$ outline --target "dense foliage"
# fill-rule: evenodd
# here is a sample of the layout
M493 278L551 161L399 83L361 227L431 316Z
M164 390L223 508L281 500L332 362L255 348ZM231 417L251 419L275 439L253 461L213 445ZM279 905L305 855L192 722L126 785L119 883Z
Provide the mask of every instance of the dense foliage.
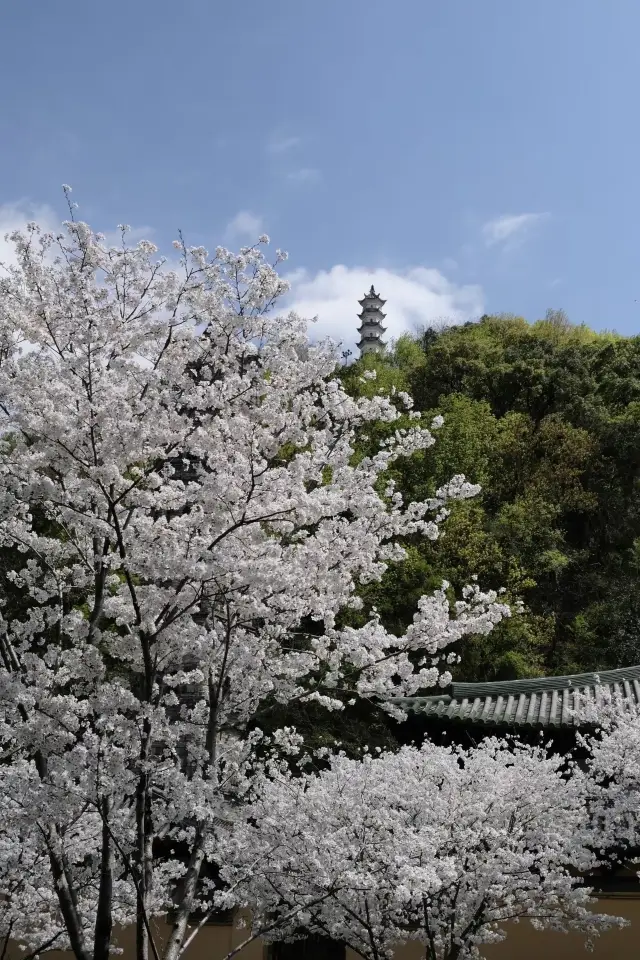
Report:
M399 487L407 496L423 497L456 469L483 487L482 495L455 506L438 543L411 543L408 558L389 572L382 588L375 586L377 606L392 628L401 628L426 584L435 585L445 578L456 585L477 574L482 587L507 586L507 599L522 598L523 614L502 623L491 635L466 644L456 675L465 680L501 679L612 668L640 662L640 601L636 593L640 560L640 337L629 338L570 325L560 310L533 324L512 316L485 316L476 323L401 338L385 357L368 357L341 373L355 395L371 395L379 389L406 389L426 416L444 415L437 445L393 468ZM377 368L376 383L361 378L367 367ZM376 437L361 438L363 453Z

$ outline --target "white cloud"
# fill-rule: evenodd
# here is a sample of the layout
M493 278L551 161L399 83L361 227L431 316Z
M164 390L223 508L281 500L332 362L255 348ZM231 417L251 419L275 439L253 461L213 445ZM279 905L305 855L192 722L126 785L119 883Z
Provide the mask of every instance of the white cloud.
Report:
M61 220L70 218L67 210L62 218L48 205L44 204L37 205L24 200L0 205L0 262L7 263L15 263L15 256L13 244L5 239L5 235L19 229L24 229L28 222L33 221L37 222L43 230L54 234L64 232ZM152 239L153 229L149 227L136 227L129 229L125 236L127 245L132 246L142 239ZM116 229L104 231L104 244L120 246L122 242L121 232Z
M280 154L285 153L299 146L301 142L300 138L295 136L286 136L275 134L274 133L269 140L266 147L268 153L275 154Z
M541 221L549 217L549 213L525 213L516 215L504 215L491 220L484 224L482 233L486 246L494 246L498 244L512 247L523 240L533 227Z
M317 168L305 167L292 171L288 174L288 179L300 183L313 183L320 180L320 172Z
M244 210L238 212L232 220L227 225L225 233L229 240L233 240L246 239L252 242L257 242L259 236L264 232L262 219L249 211Z
M318 317L317 323L310 326L311 339L330 336L358 355L356 349L359 306L358 302L373 283L376 290L387 302L383 309L387 315L385 340L388 342L406 332L413 332L422 325L428 326L434 323L457 323L478 317L483 311L483 296L481 288L475 285L457 285L451 282L437 268L415 267L400 271L385 269L349 268L343 265L337 265L328 270L312 274L305 270L298 270L287 277L292 286L285 305L307 319Z
M11 241L5 239L6 234L24 228L30 220L37 222L44 231L57 232L61 227L60 219L49 205L38 205L25 201L0 204L0 262L8 265L16 262L14 247Z

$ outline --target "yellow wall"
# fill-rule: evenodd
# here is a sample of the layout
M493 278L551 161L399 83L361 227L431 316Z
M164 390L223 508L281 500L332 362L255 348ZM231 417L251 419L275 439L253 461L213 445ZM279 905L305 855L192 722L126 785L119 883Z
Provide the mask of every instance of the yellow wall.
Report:
M508 926L508 936L504 942L483 948L482 953L486 960L582 960L591 955L596 960L640 960L640 897L613 897L599 899L596 911L626 918L632 922L626 929L608 931L596 940L592 955L585 953L583 937L573 934L564 935L552 932L537 932L527 922ZM230 950L247 937L246 931L229 926L206 926L185 953L188 960L222 960ZM419 944L408 944L398 948L394 960L423 960L424 952ZM266 950L257 940L238 954L238 960L265 960ZM134 958L134 931L130 929L118 935L118 944L124 948L123 960ZM160 921L153 923L160 944L166 934L167 927ZM69 960L70 955L56 951L46 955L48 960ZM20 950L10 950L7 960L19 960ZM357 960L357 955L350 950L346 952L348 960Z
M510 924L505 926L507 937L503 942L481 948L482 955L488 960L584 960L589 957L599 960L640 960L640 897L612 897L598 900L595 912L624 917L632 923L625 930L613 929L604 933L596 940L593 953L589 954L585 950L583 937L576 934L562 934L550 931L537 932L529 923ZM424 955L419 944L407 944L396 951L394 960L423 960ZM356 954L348 954L349 960L356 960Z

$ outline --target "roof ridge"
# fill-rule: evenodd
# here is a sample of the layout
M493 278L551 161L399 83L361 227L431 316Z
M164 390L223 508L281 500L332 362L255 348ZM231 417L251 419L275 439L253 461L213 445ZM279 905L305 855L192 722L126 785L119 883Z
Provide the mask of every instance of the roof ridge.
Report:
M532 692L548 690L557 690L604 685L630 679L640 679L640 665L615 669L560 676L501 681L477 682L473 683L455 682L451 685L451 696L456 699L492 695L490 694L503 695L513 693Z

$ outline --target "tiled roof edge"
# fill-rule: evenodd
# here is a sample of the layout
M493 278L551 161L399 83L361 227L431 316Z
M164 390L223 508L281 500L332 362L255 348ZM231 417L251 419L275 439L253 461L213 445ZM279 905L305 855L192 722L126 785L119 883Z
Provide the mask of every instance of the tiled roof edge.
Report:
M528 680L470 684L455 683L449 688L451 692L422 697L389 698L391 702L402 706L410 711L430 717L464 723L492 726L548 727L572 727L578 723L574 712L577 705L576 694L586 692L600 696L602 692L624 697L640 706L640 665L614 670Z

